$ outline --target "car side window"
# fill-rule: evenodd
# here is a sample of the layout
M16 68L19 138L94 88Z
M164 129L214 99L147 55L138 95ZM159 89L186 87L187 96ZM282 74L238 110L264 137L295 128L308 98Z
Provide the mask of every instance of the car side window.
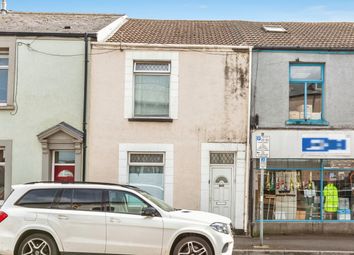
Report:
M58 192L58 189L35 189L37 190L32 190L26 193L16 204L16 205L24 207L33 208L45 208L49 209L52 205L57 192Z
M63 189L61 194L53 208L57 209L68 210L91 211L103 211L102 203L103 199L103 190L97 189Z
M124 191L110 190L109 193L109 206L108 210L109 212L120 213L137 215L141 215L143 210L144 209L148 207L149 207L149 205L141 199L135 195L129 192Z
M103 211L103 206L102 208L103 200L103 190L97 189L74 189L73 192L72 205L72 209L74 210L89 211Z

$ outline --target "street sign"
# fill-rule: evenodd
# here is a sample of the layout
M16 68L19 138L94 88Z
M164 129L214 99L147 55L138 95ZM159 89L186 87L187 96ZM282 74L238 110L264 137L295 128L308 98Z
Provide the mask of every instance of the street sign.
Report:
M267 167L267 157L260 157L259 160L259 168L262 169L266 169Z
M350 154L350 137L343 135L335 134L337 135L329 134L324 134L320 135L302 135L302 153L310 153L333 154Z
M262 136L258 135L260 136L256 136L256 157L259 158L263 156L266 157L270 157L270 137L268 136Z

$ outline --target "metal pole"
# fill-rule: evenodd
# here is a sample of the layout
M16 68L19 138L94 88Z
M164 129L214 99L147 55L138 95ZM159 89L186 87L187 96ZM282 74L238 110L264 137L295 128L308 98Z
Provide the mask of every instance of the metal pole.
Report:
M262 166L261 170L261 174L260 193L260 246L263 246L264 244L264 233L263 229L264 211L264 170ZM262 140L262 153L261 157L265 156L264 155L264 135L263 133L261 134Z
M264 210L264 175L264 169L261 169L261 176L260 193L260 245L263 246L264 244L264 233L263 228Z

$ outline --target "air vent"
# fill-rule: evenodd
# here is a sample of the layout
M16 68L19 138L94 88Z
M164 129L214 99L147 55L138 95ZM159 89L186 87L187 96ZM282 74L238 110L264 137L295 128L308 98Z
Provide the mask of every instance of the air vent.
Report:
M283 33L285 33L288 31L285 28L280 25L263 25L263 29L267 32Z
M71 29L71 26L64 26L64 29Z

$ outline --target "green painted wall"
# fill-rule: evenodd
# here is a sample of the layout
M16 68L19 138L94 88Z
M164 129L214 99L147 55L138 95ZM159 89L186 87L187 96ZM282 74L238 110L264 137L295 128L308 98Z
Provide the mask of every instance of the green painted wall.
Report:
M13 184L24 183L24 182L40 180L42 173L42 149L37 137L39 133L63 121L82 131L83 94L84 72L84 40L44 39L32 39L17 39L17 80L15 96L15 101L18 107L17 112L6 110L0 110L0 140L13 140L12 163L12 180ZM30 47L24 45L30 43ZM65 56L55 56L57 55L67 55Z

